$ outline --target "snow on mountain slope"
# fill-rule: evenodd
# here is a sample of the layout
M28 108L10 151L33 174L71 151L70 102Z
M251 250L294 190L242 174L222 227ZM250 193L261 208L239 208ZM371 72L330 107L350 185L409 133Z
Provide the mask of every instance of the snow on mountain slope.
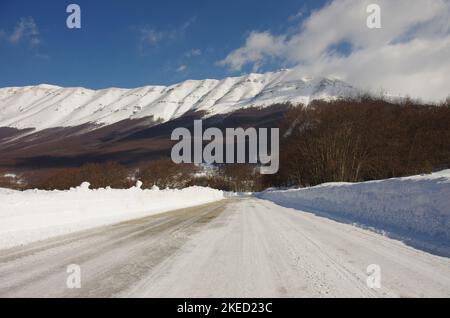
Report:
M178 117L189 111L205 111L207 116L229 112L239 109L254 106L266 106L281 102L303 103L307 104L314 99L330 99L342 96L350 96L358 93L357 89L341 81L326 78L310 79L301 78L289 69L262 74L250 74L238 77L231 77L220 80L190 80L170 86L148 86L132 89L113 88L98 90L92 90L78 87L66 88L46 84L35 86L0 88L0 127L31 128L38 130L55 127L67 127L90 123L106 125L126 119L133 119L151 116L164 122Z

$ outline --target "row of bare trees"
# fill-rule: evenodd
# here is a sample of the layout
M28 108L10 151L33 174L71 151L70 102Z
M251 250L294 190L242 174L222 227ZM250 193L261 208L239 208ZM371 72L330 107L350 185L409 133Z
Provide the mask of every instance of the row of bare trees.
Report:
M56 189L61 190L65 190L70 188L79 186L83 182L89 182L93 189L106 187L119 188L127 188L131 186L133 182L131 178L130 171L124 166L114 162L107 162L105 163L92 163L86 164L80 167L63 169L56 172L51 175L43 181L36 184L30 185L30 187L51 190Z
M225 191L242 192L252 192L262 190L262 179L255 165L243 164L223 164L218 167L214 174L202 177L198 177L192 180L191 185L205 186L223 190Z
M182 188L195 185L200 186L206 186L223 190L240 192L251 191L258 191L261 187L261 178L257 171L256 167L244 164L223 165L216 167L210 172L206 174L202 172L202 169L192 164L176 164L169 158L161 158L161 159L149 162L138 168L130 168L114 162L86 164L80 167L74 168L68 168L59 170L46 177L44 181L33 184L29 184L26 188L37 188L49 190L57 189L64 190L79 186L83 182L88 181L92 189L109 187L116 188L128 188L136 184L137 179L142 181L142 188L151 188L154 186L161 188Z
M450 167L450 102L438 106L421 105L408 100L400 104L367 97L359 99L348 99L329 102L315 101L307 107L299 106L288 111L281 125L283 137L280 148L280 170L278 174L264 177L264 185L269 186L304 186L337 181L353 182L425 173L435 170Z
M42 181L28 186L30 188L37 188L49 190L55 189L64 190L79 186L83 182L89 182L92 189L109 187L114 188L128 188L135 185L137 180L142 181L143 188L150 188L154 186L161 188L182 188L190 185L193 174L196 170L195 165L178 165L174 163L168 157L150 162L139 168L130 168L115 162L97 163L91 163L83 165L80 167L62 169L55 172Z

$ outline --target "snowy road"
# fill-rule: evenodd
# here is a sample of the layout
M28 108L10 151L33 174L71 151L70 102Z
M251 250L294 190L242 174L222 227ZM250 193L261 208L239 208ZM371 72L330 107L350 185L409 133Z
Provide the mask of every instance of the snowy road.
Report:
M0 297L25 296L41 297L60 296L84 296L191 297L308 297L415 297L450 296L450 259L436 256L406 246L402 243L369 231L307 213L281 207L270 202L254 198L227 200L90 230L13 249L0 251ZM79 264L81 271L81 289L70 289L65 285L68 275L66 271L68 264ZM381 289L372 289L367 286L367 267L375 263L381 268Z

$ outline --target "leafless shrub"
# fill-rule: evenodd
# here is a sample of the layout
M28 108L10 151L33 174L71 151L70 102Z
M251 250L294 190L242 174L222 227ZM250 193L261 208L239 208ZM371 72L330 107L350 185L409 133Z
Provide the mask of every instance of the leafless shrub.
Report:
M131 186L132 182L130 179L130 172L126 167L114 162L109 162L105 163L92 163L86 164L78 168L67 168L59 171L50 176L49 178L37 186L38 188L50 190L57 189L63 190L78 186L83 182L89 182L92 189L108 187L117 188L127 188Z
M192 184L193 173L197 170L194 164L176 164L169 158L161 158L161 159L153 161L148 164L144 167L140 169L136 177L143 182L143 188L150 188L153 186L157 186L160 188L182 188Z
M283 139L280 150L280 170L278 174L264 177L265 186L279 185L288 186L295 185L300 186L313 185L325 182L342 181L351 182L378 179L424 173L428 173L434 170L450 167L450 107L446 106L424 105L410 99L405 99L402 103L396 104L384 100L366 96L359 99L343 99L331 102L315 101L307 107L292 108L286 115L281 125Z

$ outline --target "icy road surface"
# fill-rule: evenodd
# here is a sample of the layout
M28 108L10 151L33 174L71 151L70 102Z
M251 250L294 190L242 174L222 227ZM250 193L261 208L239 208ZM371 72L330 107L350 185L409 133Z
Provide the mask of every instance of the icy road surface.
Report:
M450 297L450 259L429 254L373 232L301 211L285 208L257 198L225 200L197 207L184 209L76 233L8 250L0 250L0 296L7 297L26 296L39 297L218 297ZM69 274L66 267L71 264L79 264L81 271L81 288L69 289L66 284ZM377 264L381 270L381 289L367 287L367 266Z

